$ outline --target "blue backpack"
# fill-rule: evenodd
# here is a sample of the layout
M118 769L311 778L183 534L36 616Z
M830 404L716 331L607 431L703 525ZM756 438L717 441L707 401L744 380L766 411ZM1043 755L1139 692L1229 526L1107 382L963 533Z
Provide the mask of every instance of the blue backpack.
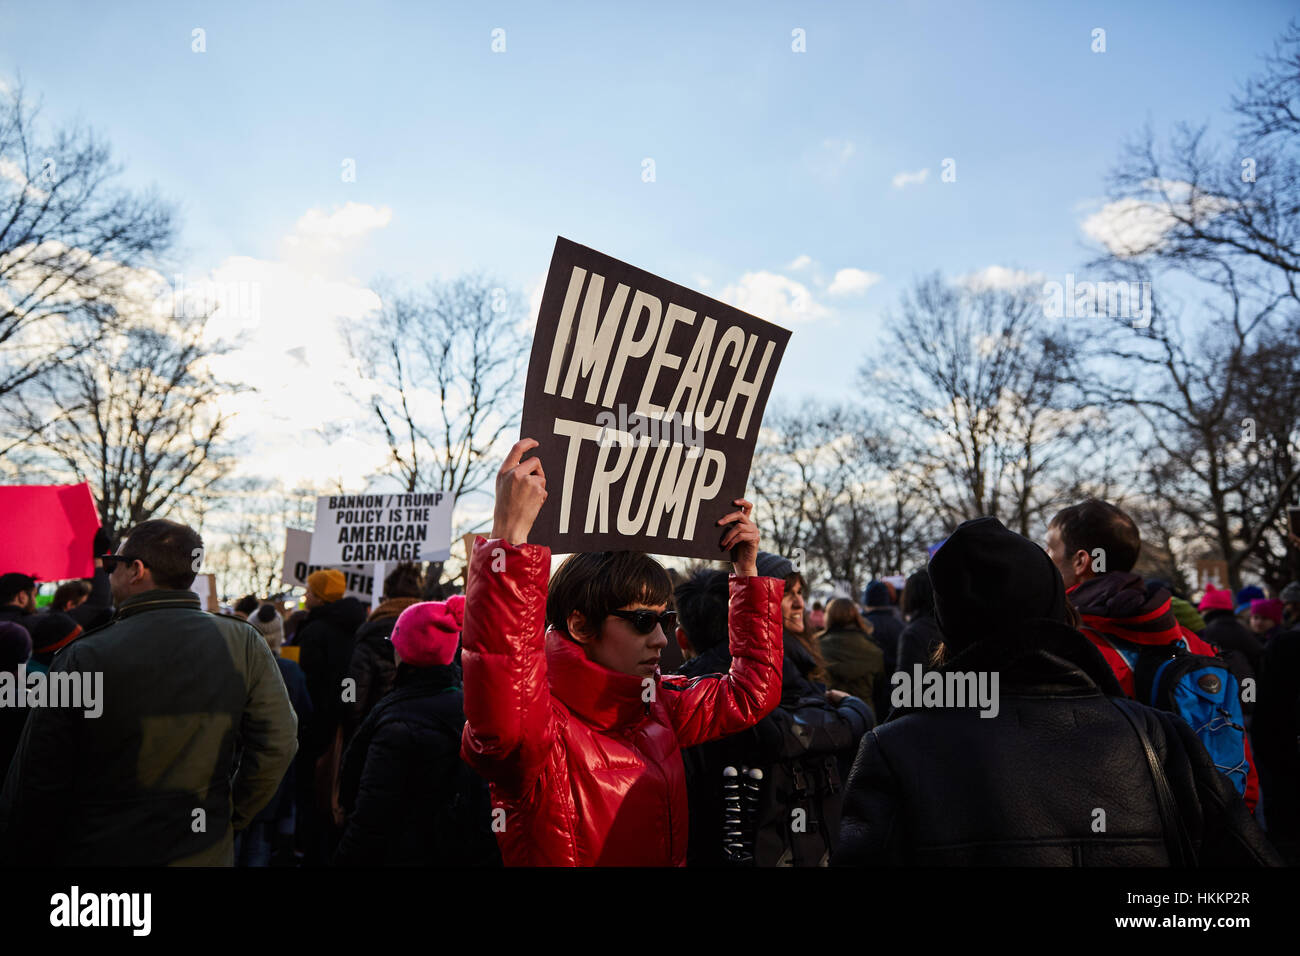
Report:
M1190 726L1209 754L1217 769L1229 779L1241 795L1245 794L1249 769L1246 753L1246 734L1239 682L1221 658L1192 654L1181 640L1165 645L1124 645L1112 639L1111 644L1129 661L1134 673L1136 697L1140 702L1177 715Z

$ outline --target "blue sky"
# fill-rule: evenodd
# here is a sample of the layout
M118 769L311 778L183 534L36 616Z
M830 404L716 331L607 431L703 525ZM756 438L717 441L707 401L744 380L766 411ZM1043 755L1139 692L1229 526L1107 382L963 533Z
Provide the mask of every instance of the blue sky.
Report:
M937 268L954 277L996 266L1059 277L1092 257L1082 223L1103 208L1105 176L1124 141L1149 121L1163 132L1176 120L1211 121L1222 130L1230 95L1268 52L1293 10L1287 3L900 3L516 4L316 3L0 4L0 76L42 97L47 122L87 122L109 139L131 185L154 186L183 212L183 246L176 267L187 276L241 276L265 283L261 329L237 328L249 349L279 357L298 340L313 346L313 388L332 388L322 369L341 369L341 351L318 342L371 304L368 285L381 274L412 282L483 268L533 296L560 234L707 293L726 298L794 330L773 398L848 397L859 362L882 344L883 316L914 276ZM282 445L304 426L301 411L284 410L308 385L289 383L262 398L280 411L263 419L248 405L243 418ZM956 160L956 182L940 181L945 158ZM205 30L206 53L192 51L194 28ZM1104 54L1090 49L1098 26L1106 31ZM309 471L320 461L298 451L293 460ZM791 50L795 29L804 31L806 53ZM340 176L347 159L356 160L355 183ZM496 28L504 30L505 52L491 51ZM654 160L654 182L642 181L645 159Z

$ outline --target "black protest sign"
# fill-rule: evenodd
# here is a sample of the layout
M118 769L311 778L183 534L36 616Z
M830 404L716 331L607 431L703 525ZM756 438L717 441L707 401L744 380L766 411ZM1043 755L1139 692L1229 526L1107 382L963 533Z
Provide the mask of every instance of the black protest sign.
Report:
M744 494L764 408L790 333L738 309L559 237L544 290L527 377L521 436L536 439L549 493L528 540L559 551L632 550L700 558L726 559L718 544L726 530L715 525Z

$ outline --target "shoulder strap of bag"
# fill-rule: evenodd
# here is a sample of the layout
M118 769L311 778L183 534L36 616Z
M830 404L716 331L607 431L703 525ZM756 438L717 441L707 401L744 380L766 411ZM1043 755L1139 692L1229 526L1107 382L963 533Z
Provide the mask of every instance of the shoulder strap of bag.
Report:
M1142 724L1121 701L1112 698L1112 703L1120 710L1139 737L1155 787L1159 812L1165 840L1172 867L1193 867L1197 865L1195 851L1162 766L1159 761L1153 745Z

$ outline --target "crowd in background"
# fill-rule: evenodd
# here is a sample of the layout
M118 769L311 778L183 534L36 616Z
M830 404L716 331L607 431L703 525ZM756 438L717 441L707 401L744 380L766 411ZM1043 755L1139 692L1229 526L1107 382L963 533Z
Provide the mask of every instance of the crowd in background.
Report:
M426 580L419 565L396 565L373 608L346 594L342 572L311 573L301 609L249 595L228 615L202 612L187 557L202 541L187 526L156 519L128 532L117 549L97 538L93 579L61 582L48 606L37 610L37 580L15 570L0 576L0 670L7 674L103 672L106 691L102 718L51 707L0 706L0 849L5 863L190 863L291 866L648 863L724 866L1005 862L1039 864L1296 863L1300 831L1300 582L1279 590L1206 588L1197 601L1131 572L1142 543L1131 519L1106 502L1086 501L1056 515L1041 547L987 518L964 523L902 587L876 579L860 595L810 603L809 583L788 560L758 550L751 567L706 565L682 575L630 551L572 556L552 577L547 549L512 541L479 539L470 562L468 596ZM993 716L949 704L927 708L897 688L926 674L998 673L1000 704ZM1201 722L1172 699L1180 687L1199 687L1214 719ZM491 565L490 545L509 553L504 572ZM643 656L619 662L615 640ZM1110 570L1095 570L1095 548L1106 551ZM1141 757L1151 739L1161 767ZM1189 684L1170 676L1184 658Z

